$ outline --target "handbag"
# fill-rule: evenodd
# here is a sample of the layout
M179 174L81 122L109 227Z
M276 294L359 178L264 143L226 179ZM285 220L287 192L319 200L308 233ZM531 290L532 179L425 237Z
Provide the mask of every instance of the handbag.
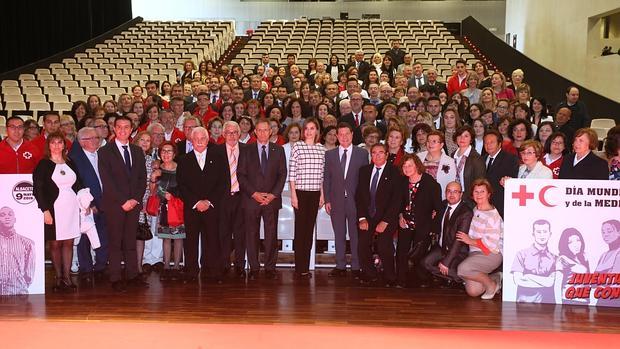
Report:
M160 204L160 200L159 196L155 194L156 195L150 195L147 201L146 207L146 211L148 215L152 216L156 216L159 214Z
M145 218L145 222L143 223L138 223L138 225L136 235L136 239L139 240L146 241L152 239L153 237L150 227L150 226L146 220L146 216Z
M176 227L184 224L184 217L183 213L184 209L184 205L182 200L176 197L174 197L168 201L167 212L167 219L169 227Z

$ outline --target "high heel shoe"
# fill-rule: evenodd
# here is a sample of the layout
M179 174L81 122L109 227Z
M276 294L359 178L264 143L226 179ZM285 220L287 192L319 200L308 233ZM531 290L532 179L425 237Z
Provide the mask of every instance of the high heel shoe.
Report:
M52 287L52 291L55 293L59 293L63 291L65 286L61 278L55 277L54 280L54 284Z
M71 278L66 278L62 280L66 290L73 292L77 291L77 287L73 282Z

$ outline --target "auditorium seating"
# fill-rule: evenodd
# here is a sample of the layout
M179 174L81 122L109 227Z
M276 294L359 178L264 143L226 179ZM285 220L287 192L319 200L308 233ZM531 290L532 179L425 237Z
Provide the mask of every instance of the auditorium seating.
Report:
M65 113L70 111L72 103L79 100L86 100L87 95L96 94L103 100L116 99L121 93L128 93L130 88L137 84L143 85L148 80L167 81L176 82L176 75L185 60L198 62L204 59L217 60L235 38L234 23L230 21L206 22L142 22L105 41L61 61L28 73L21 74L17 80L3 80L0 86L0 110L4 116L10 116L15 112L36 116L38 111L53 110Z
M402 49L413 54L415 61L421 62L426 69L433 67L437 69L439 76L444 80L452 74L451 69L457 58L464 58L471 65L475 60L475 56L451 34L440 21L376 20L303 20L287 21L263 21L254 32L248 43L231 63L243 65L245 70L251 70L260 60L263 53L269 53L271 62L277 65L285 63L287 54L292 53L297 56L297 62L301 69L306 69L308 60L313 57L327 63L330 56L335 53L340 59L340 63L346 63L346 59L358 49L364 50L367 61L376 52L384 53L391 48L391 40L400 39Z

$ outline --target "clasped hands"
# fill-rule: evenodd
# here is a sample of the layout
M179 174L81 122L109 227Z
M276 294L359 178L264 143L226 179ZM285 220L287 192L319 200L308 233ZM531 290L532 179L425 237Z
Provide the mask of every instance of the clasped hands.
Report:
M264 192L254 192L256 193L252 194L252 198L262 206L264 206L270 204L276 197L276 196L270 193Z
M377 224L375 228L375 232L380 234L384 232L388 225L388 223L384 221L382 221ZM359 229L367 231L369 228L369 224L366 218L359 220Z

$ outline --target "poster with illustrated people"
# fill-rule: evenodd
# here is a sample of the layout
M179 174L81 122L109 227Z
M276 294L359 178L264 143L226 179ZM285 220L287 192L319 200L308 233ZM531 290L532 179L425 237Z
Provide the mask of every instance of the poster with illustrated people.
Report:
M620 307L620 181L511 179L505 182L505 203L503 261L503 301Z

